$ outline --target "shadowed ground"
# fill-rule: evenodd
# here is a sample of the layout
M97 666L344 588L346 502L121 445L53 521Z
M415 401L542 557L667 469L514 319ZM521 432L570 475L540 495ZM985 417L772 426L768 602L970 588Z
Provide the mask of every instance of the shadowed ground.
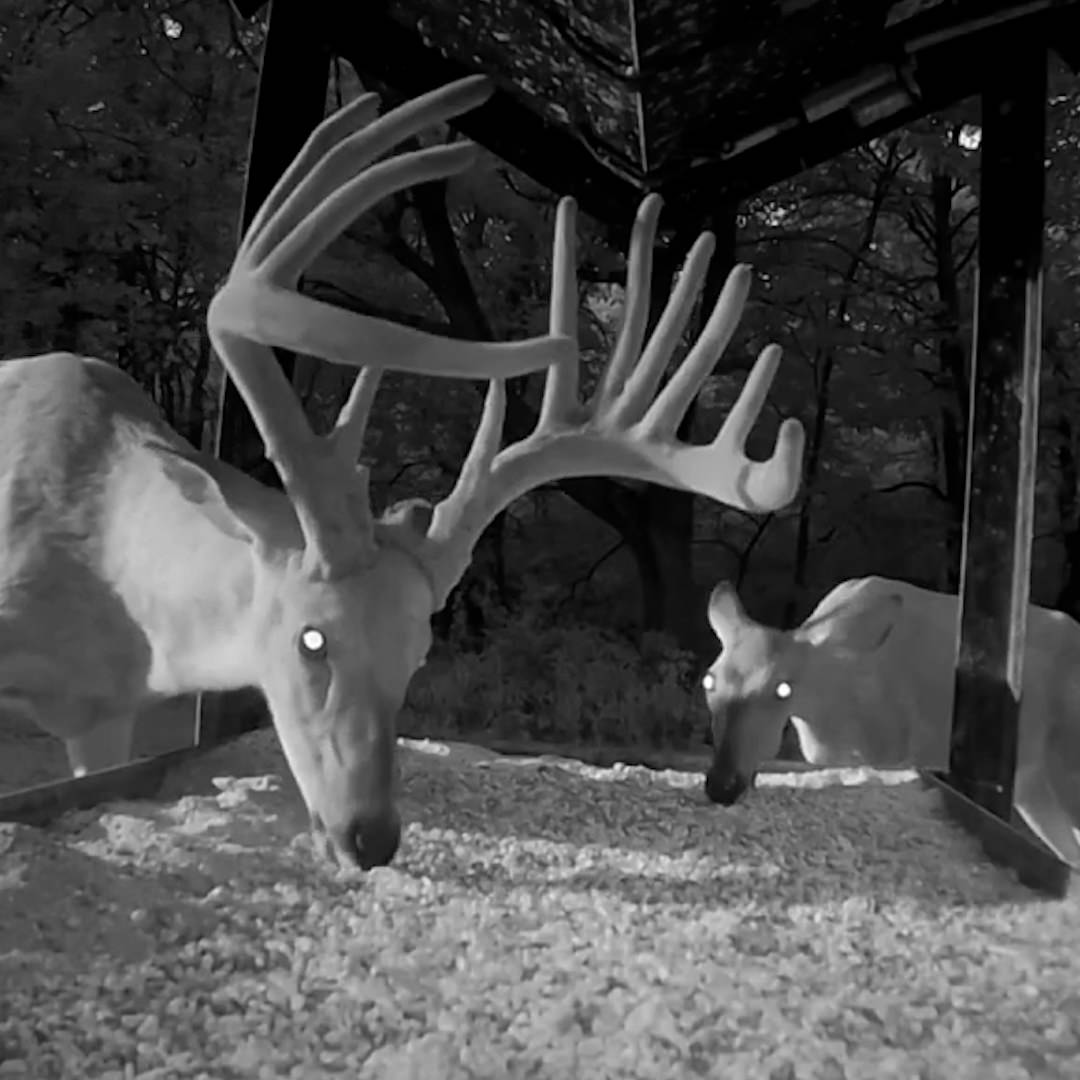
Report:
M68 778L70 774L64 748L61 742L35 726L0 715L0 793ZM140 713L136 728L134 750L136 757L154 756L192 744L195 730L195 696L167 700Z

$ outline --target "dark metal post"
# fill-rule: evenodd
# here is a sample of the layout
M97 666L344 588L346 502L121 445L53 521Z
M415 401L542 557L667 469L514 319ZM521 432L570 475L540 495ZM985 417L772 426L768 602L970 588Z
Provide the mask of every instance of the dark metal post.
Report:
M949 780L960 791L1007 822L1011 814L1029 594L1037 449L1044 207L1044 143L1047 56L1045 42L1015 40L983 94L978 276L968 453L968 470L960 596L959 635Z
M310 0L272 0L251 132L245 182L241 208L239 236L243 235L256 211L324 115L331 54L318 32L322 21ZM247 472L264 461L261 440L244 403L228 378L222 383L215 454ZM291 378L295 358L283 349L274 351L287 376Z
M272 0L251 133L240 221L241 237L260 205L324 115L331 54L318 29L324 24L318 0ZM264 459L261 440L245 405L230 380L224 378L220 399L215 451L219 457L271 484L279 484L275 469ZM200 696L196 740L199 745L213 745L224 738L261 726L267 717L260 695L243 692ZM282 350L274 350L277 360L291 381L295 357Z

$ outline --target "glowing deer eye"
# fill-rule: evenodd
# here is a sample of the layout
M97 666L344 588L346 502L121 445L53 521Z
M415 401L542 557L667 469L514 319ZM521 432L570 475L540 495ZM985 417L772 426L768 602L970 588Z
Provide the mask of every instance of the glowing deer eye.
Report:
M325 635L315 627L304 627L299 636L299 650L305 659L314 660L326 659L327 651L327 643Z
M715 677L711 672L707 672L702 679L702 686L706 692L712 692L716 686L716 681Z
M777 697L782 700L785 700L791 697L793 691L791 685L786 682L781 682L777 684L775 692Z

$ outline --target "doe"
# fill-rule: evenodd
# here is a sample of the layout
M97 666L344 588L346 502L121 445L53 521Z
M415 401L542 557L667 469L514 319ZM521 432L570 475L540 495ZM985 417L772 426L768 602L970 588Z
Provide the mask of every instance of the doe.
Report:
M807 761L822 766L949 768L958 609L958 597L879 577L846 580L827 594L801 626L786 632L750 620L730 583L719 583L710 597L708 615L723 650L703 679L712 719L713 759L704 786L711 801L730 806L750 787L761 764L777 753L785 723L792 723ZM1032 605L1029 610L1014 797L1017 810L1029 827L1065 861L1080 866L1080 625L1064 614Z

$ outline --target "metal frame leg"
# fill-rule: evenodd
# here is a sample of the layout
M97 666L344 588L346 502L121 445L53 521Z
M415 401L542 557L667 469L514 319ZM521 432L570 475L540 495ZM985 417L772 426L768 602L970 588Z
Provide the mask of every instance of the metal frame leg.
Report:
M990 856L1017 869L1026 884L1057 894L1067 888L1069 869L1032 836L1011 826L1030 580L1038 433L1047 52L1044 41L1014 41L983 93L982 161L980 185L979 261L968 442L968 469L958 627L959 634L949 775L930 777L946 793L948 807L979 837Z

